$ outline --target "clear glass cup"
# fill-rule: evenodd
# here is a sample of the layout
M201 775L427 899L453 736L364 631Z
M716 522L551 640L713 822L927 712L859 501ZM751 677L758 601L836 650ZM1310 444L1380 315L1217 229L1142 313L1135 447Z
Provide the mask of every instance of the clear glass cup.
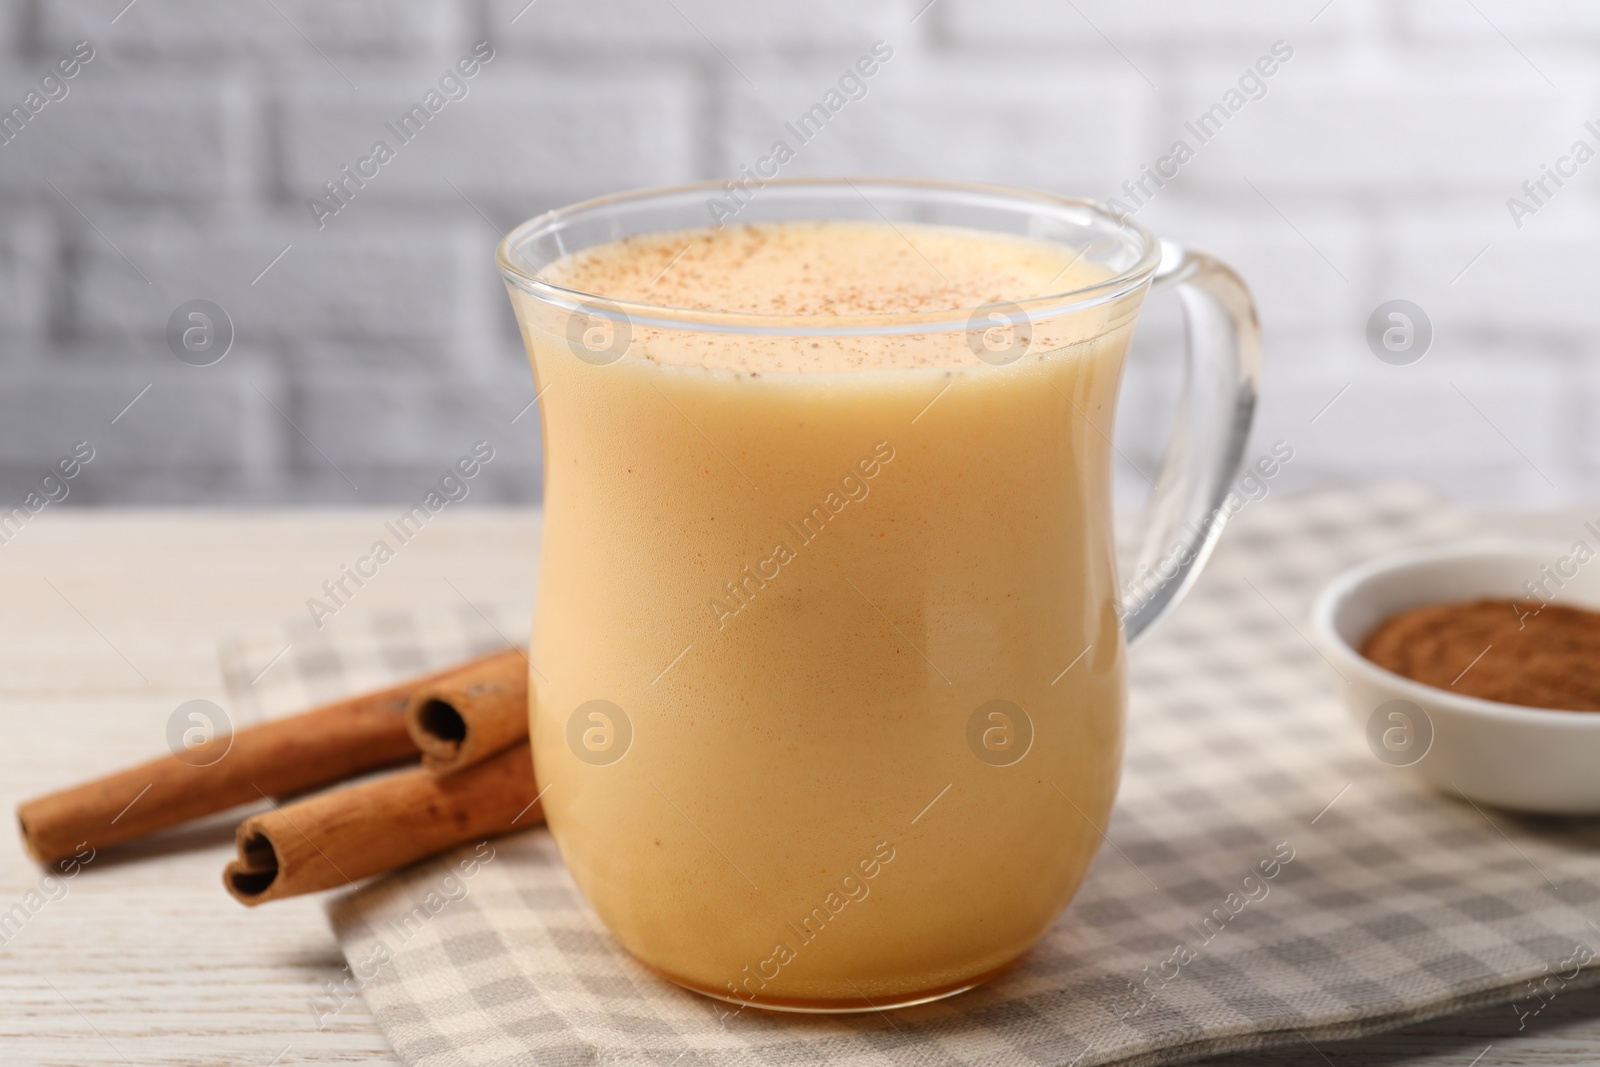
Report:
M839 316L720 313L627 302L550 285L540 271L562 255L629 236L709 226L708 200L726 193L713 183L611 196L545 214L515 229L497 253L533 366L543 423L545 507L540 583L531 656L532 739L549 826L578 885L620 943L662 977L734 1004L797 1011L862 1011L919 1003L972 988L1022 956L1068 905L1099 846L1115 794L1123 742L1126 644L1177 602L1218 538L1254 409L1261 341L1248 291L1225 265L1169 244L1093 202L964 182L796 179L766 183L745 202L737 222L821 219L942 225L1060 242L1103 270L1093 286L1013 303L924 314ZM1146 292L1176 288L1190 325L1185 403L1146 513L1134 580L1118 587L1111 503L1112 418L1124 355ZM820 353L819 370L750 373L705 358L736 349L776 357ZM850 370L851 358L887 341L919 346L929 366Z

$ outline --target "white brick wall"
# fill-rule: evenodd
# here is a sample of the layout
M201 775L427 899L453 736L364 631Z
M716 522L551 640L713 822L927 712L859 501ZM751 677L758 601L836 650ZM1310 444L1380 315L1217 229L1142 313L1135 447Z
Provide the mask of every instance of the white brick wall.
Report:
M406 205L426 216L437 210L441 188L460 204L461 193L483 209L493 204L516 213L530 203L593 195L595 176L604 175L619 188L698 178L694 155L696 88L693 77L679 71L591 73L568 71L557 74L521 69L499 55L468 83L468 95L446 106L405 146L385 129L433 87L447 65L420 69L408 77L370 81L355 95L336 82L294 86L282 94L280 127L281 183L297 205L370 151L378 138L397 148L397 156L356 194L347 214L362 215L375 202ZM343 211L326 228L342 228L347 222Z
M796 157L785 174L926 174L965 180L995 180L1000 175L1014 185L1104 190L1137 167L1140 132L1148 111L1148 87L1124 68L1097 64L1088 71L1063 64L1030 71L994 58L920 56L903 44L867 83L867 96L851 103L808 143L796 146ZM754 92L736 78L724 78L720 88L726 95L717 162L727 174L767 153L775 139L796 140L781 128L815 104L865 46L800 71L762 72ZM1105 95L1095 109L1081 106L1087 96Z
M811 0L805 4L781 0L677 0L673 3L639 3L634 0L586 0L581 4L556 4L526 10L528 0L490 0L488 19L508 48L522 54L583 59L621 53L647 55L684 54L718 62L718 48L737 64L736 56L751 53L787 53L850 50L865 42L900 34L916 9L895 0Z
M0 321L8 338L32 339L44 336L49 328L53 303L60 284L53 267L57 257L52 229L37 219L16 217L10 220L0 236Z
M274 0L274 4L258 3L220 5L203 0L163 0L159 15L134 18L130 10L109 29L103 28L127 2L86 4L78 0L43 0L38 5L38 37L48 50L59 50L88 35L114 36L117 54L144 59L218 60L250 55L268 60L309 50L306 37L329 55L390 58L426 55L463 34L464 10L458 5L437 3L432 0L343 0L335 5L316 0Z
M1110 198L1280 39L1295 54L1138 216L1159 232L1213 251L1239 268L1258 296L1269 358L1256 450L1284 438L1297 450L1273 489L1408 474L1461 498L1542 503L1592 501L1600 489L1600 301L1596 301L1600 160L1588 164L1518 229L1505 205L1530 180L1600 120L1600 11L1553 0L934 0L593 0L242 0L9 0L0 11L0 107L9 108L80 39L97 55L0 155L0 504L11 501L80 436L101 450L72 497L82 502L393 501L413 498L473 439L489 438L500 452L472 499L530 500L538 491L536 417L510 422L533 392L491 257L500 230L569 200L630 187L727 175L754 157L878 38L895 48L868 90L800 152L791 173L895 173L982 179ZM320 231L304 203L481 39L496 57ZM1129 462L1153 470L1176 386L1175 312L1155 308L1139 340L1117 435ZM163 339L171 310L196 297L225 306L237 330L234 351L212 368L179 364ZM1364 323L1379 302L1412 299L1430 314L1437 337L1422 363L1389 367L1367 351ZM114 426L110 420L147 384L151 389ZM1118 480L1141 485L1127 462Z
M97 56L70 81L67 97L47 105L6 148L8 166L0 167L0 193L13 201L57 196L44 179L48 179L75 202L167 203L179 206L211 206L231 192L230 154L238 149L233 133L250 118L239 83L223 76L203 82L159 73L127 73L97 47ZM22 67L34 76L0 78L0 97L8 108L19 101L64 50Z

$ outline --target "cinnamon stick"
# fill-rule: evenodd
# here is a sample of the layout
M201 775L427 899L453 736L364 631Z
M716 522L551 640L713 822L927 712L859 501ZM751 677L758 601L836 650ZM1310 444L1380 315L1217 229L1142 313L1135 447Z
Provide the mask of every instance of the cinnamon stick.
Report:
M525 742L454 775L440 776L420 768L328 793L248 818L236 831L237 857L225 868L223 880L229 894L247 906L347 885L369 876L396 869L450 847L534 825L543 819L533 774L530 746Z
M256 800L299 794L361 773L414 759L418 751L405 727L403 709L417 686L499 659L525 663L520 650L510 649L377 692L337 701L303 713L216 736L201 745L75 787L23 802L16 811L26 849L39 863L50 863L87 847L102 848Z
M423 767L437 774L454 773L480 762L528 737L529 729L528 692L528 663L523 657L507 657L483 662L422 685L413 692L404 715L412 740L422 752Z

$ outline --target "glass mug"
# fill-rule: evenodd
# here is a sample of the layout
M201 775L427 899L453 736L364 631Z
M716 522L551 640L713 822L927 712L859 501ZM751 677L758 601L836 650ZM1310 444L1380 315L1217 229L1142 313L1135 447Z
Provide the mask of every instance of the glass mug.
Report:
M944 226L1058 242L1098 267L1097 284L1035 299L945 312L840 316L715 312L635 303L553 285L540 272L565 254L628 237L706 227L714 183L615 195L541 215L510 232L497 252L534 372L542 419L545 517L530 689L534 758L550 829L577 884L620 943L658 975L717 999L764 1008L824 1012L907 1006L964 991L1005 969L1047 931L1073 896L1100 845L1116 791L1123 741L1125 645L1178 600L1216 542L1254 409L1261 341L1248 290L1224 264L1168 244L1093 202L986 185L912 180L783 180L755 190L738 221L843 220ZM1118 591L1112 527L1110 426L1124 355L1147 290L1173 286L1181 296L1190 333L1185 402L1150 500L1135 582ZM818 356L822 370L750 373L708 356L736 352ZM851 369L848 357L887 344L918 346L923 366Z

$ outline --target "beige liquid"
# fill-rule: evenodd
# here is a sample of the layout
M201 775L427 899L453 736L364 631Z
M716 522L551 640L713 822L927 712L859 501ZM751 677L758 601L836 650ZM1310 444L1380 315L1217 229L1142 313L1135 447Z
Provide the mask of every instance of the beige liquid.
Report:
M1142 291L1035 326L1027 354L1003 367L978 359L962 335L799 337L633 327L626 356L602 366L575 357L564 311L512 290L542 395L546 519L533 655L533 750L550 826L575 879L610 929L645 965L698 990L753 1004L821 1009L904 1003L973 984L1017 958L1056 920L1094 857L1115 791L1122 740L1124 651L1114 608L1108 440L1120 366ZM1072 290L1105 277L1063 245L903 223L791 223L644 237L593 248L550 265L542 277L582 291L667 306L771 315L778 325L838 323L858 315L929 312ZM599 699L623 709L628 731Z

